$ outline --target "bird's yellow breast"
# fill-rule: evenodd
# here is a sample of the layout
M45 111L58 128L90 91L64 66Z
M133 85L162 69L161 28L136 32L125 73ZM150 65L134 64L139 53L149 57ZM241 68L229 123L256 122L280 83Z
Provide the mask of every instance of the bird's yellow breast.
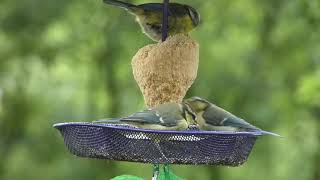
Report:
M185 15L186 16L176 17L169 19L169 35L171 35L181 33L187 33L191 31L194 27L192 21L189 16Z
M146 34L152 39L156 40L160 40L161 39L162 29L162 13L161 13L151 12L153 13L136 14L136 19L138 23L139 23L145 34ZM169 28L168 32L169 36L181 33L187 34L189 32L194 28L193 22L192 21L188 15L184 15L182 16L169 16L169 22L168 20Z

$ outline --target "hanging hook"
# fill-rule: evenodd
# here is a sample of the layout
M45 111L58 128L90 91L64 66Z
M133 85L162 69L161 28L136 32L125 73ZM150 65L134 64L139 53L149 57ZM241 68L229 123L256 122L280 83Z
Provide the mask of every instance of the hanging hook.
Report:
M163 0L163 15L162 30L162 42L165 41L168 35L168 12L169 0Z

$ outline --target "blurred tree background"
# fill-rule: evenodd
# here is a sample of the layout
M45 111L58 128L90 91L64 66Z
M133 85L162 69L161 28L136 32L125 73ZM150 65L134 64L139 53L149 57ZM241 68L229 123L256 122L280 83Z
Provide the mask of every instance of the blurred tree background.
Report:
M22 0L18 1L0 0L0 180L34 180L38 179L55 180L104 180L122 174L131 174L151 179L151 165L77 158L68 152L59 133L51 126L55 123L73 121L91 121L101 118L127 115L143 108L143 99L133 78L130 62L133 55L143 46L152 42L143 35L133 17L122 10L103 4L102 0ZM214 0L176 0L176 2L188 3L200 11L203 23L190 35L200 43L200 62L198 78L188 93L188 97L194 95L206 98L263 129L281 134L286 138L263 137L258 140L247 162L242 166L235 168L207 166L173 166L175 173L187 179L216 180L246 180L250 179L269 180L320 180L320 6L320 0L256 0L236 1ZM146 0L136 0L130 2L139 3L151 2Z

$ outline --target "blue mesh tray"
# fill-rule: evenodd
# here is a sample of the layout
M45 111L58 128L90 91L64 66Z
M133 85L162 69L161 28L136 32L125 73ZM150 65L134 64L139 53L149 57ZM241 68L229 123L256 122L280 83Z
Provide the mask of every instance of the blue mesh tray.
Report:
M262 133L258 132L234 132L212 131L201 131L192 129L183 131L160 131L144 129L140 129L126 126L106 124L100 124L83 122L75 123L59 123L54 125L60 132L69 151L76 156L112 160L137 162L159 164L200 164L217 165L238 166L244 163L247 159L257 138Z

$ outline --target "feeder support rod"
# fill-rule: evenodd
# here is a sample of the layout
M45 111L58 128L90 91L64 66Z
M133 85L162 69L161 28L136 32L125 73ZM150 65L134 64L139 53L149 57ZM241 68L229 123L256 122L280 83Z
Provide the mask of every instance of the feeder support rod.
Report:
M165 41L168 35L168 12L169 0L163 0L163 15L162 30L162 41Z

